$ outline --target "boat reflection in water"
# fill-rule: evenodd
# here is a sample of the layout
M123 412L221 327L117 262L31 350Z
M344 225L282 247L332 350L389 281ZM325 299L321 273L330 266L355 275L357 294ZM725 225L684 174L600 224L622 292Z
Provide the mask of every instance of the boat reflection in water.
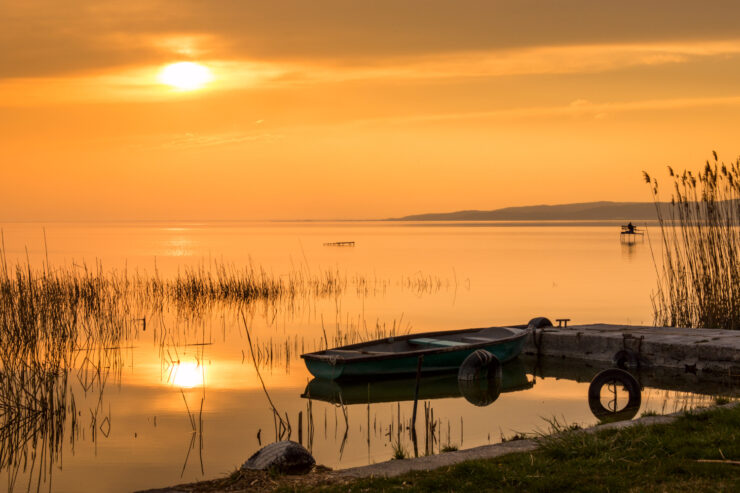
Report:
M422 376L419 381L418 400L428 400L463 397L473 405L481 407L491 405L503 393L527 390L534 386L535 380L529 380L526 364L518 358L503 365L491 377L474 380L459 380L456 373L440 373ZM397 378L338 380L315 378L309 382L301 398L317 400L337 405L344 405L415 401L416 378L407 376ZM636 379L629 373L618 369L609 369L599 373L592 379L587 397L592 414L603 423L633 419L641 406L641 388Z
M467 401L476 406L487 406L494 402L501 393L525 390L533 387L534 383L528 379L525 365L519 358L502 365L501 371L490 377L471 381L458 380L456 372L427 375L420 377L418 400L427 400L464 397ZM410 401L415 400L416 377L403 376L399 378L388 378L368 380L354 380L343 381L315 378L309 382L301 397L341 405Z

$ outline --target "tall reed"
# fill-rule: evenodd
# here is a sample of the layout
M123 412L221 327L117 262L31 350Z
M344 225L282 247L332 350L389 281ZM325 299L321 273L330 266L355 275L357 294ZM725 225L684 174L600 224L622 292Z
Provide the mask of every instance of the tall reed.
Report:
M695 174L690 171L676 173L670 166L668 170L672 183L672 194L670 204L659 203L658 181L644 172L645 181L650 185L656 207L661 235L662 257L662 269L658 270L658 284L652 300L655 325L740 330L740 158L728 164L719 162L715 151L712 162L708 161L701 172Z
M91 267L85 265L51 266L48 261L33 267L30 260L9 264L0 237L0 471L7 472L7 490L12 492L19 477L24 476L39 489L60 461L63 443L73 443L83 415L73 392L73 379L86 394L91 391L100 395L90 410L90 429L93 442L98 431L108 434L110 418L98 419L105 382L109 373L116 374L122 346L136 339L146 327L147 316L151 319L174 306L179 314L199 314L215 306L247 307L255 301L293 303L296 299L340 294L347 284L347 279L334 270L313 274L300 271L279 277L251 267L239 269L218 263L206 268L186 270L171 278L105 269L98 263ZM161 326L162 352L164 356L168 340L175 343L175 329L165 331Z

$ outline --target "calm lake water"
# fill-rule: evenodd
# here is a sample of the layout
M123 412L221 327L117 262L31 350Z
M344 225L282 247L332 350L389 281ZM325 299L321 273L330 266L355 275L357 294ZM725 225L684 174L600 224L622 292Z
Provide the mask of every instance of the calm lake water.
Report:
M397 426L408 422L412 405L409 380L382 384L329 385L313 382L299 355L343 337L372 337L376 333L402 333L524 323L536 316L571 319L572 324L597 322L651 324L650 294L657 280L649 243L620 244L618 225L533 225L525 223L475 223L291 222L287 223L228 223L2 224L8 262L60 265L93 266L170 277L194 268L210 269L214 262L239 267L251 265L278 277L301 271L313 275L332 270L348 283L342 293L329 296L303 296L289 302L253 303L245 313L256 356L252 358L240 312L220 304L186 316L171 307L158 314L131 312L131 318L147 317L147 331L137 331L126 344L105 351L102 358L80 357L69 382L78 415L77 427L65 436L61 455L41 477L42 489L57 491L131 491L229 474L261 446L277 439L275 419L257 373L258 367L271 399L291 429L291 439L298 440L298 419L302 415L302 437L320 464L341 468L389 460L397 442L411 455L414 449L408 431ZM547 430L549 419L585 425L598 423L586 400L588 382L598 369L565 367L535 371L535 363L524 358L504 371L503 393L486 406L475 405L463 396L454 378L423 379L418 424L421 430L420 453L451 445L463 448L498 442L517 433ZM641 411L666 412L710 402L711 397L653 383L644 390ZM29 467L5 468L0 479L9 482L17 470L16 490L35 489L40 476ZM425 411L436 424L434 440L424 432ZM355 241L355 247L323 246L335 241Z

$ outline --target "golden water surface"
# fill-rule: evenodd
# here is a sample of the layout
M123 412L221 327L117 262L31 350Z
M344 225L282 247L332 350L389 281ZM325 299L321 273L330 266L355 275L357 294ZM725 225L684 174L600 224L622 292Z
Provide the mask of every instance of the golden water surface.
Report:
M68 426L61 455L41 476L41 488L56 491L130 491L214 477L233 471L261 446L280 438L279 425L258 377L258 368L270 397L285 424L290 423L290 438L297 441L300 412L302 442L310 448L318 463L338 468L389 460L398 446L413 456L414 448L407 427L412 401L362 402L362 389L353 389L359 400L344 403L302 397L311 377L298 355L343 341L365 339L374 335L525 323L533 317L570 318L572 324L597 322L651 324L650 294L657 280L649 241L628 245L620 242L618 224L584 225L575 223L555 225L518 223L288 222L284 223L59 223L49 224L11 223L2 225L7 262L87 267L101 264L106 269L172 278L188 269L212 269L213 265L262 268L268 275L285 278L298 272L310 277L329 271L346 283L341 292L328 295L302 295L289 301L254 302L243 310L253 345L250 349L240 310L220 303L187 315L170 306L157 314L134 312L131 319L147 317L147 326L102 359L81 358L69 380L78 416L75 430ZM453 385L438 385L441 394L420 402L417 421L420 432L419 453L437 453L446 446L465 448L501 441L502 437L547 430L549 419L585 425L597 423L586 399L588 381L598 370L575 367L581 378L537 373L528 359L510 376L511 385L489 405L473 406ZM641 410L669 411L706 402L709 397L657 387L644 389ZM16 490L38 486L38 468L5 467L1 479L9 481L17 473ZM324 246L336 241L355 241L354 247ZM434 438L424 429L433 411Z

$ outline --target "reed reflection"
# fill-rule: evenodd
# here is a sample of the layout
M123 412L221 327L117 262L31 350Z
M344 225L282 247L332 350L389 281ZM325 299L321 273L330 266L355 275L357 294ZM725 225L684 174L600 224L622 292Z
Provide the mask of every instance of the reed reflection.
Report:
M0 363L0 469L8 474L7 491L14 491L16 487L39 490L48 483L50 489L55 470L61 467L64 447L69 445L74 452L76 442L84 439L95 445L102 437L107 439L112 432L111 404L105 400L105 389L111 382L120 384L122 360L120 347L104 348L88 346L68 353L28 356L22 352L13 357L5 352Z
M371 437L379 431L378 425L377 406L375 415L371 416L371 404L377 405L387 403L396 403L396 413L391 415L390 423L385 429L381 423L380 430L385 430L382 435L394 451L395 458L404 458L406 454L402 437L407 435L412 445L415 457L419 455L418 437L424 436L424 455L442 451L442 422L440 417L434 418L433 400L463 398L470 404L477 407L491 406L501 394L528 390L534 386L534 380L529 379L524 361L517 359L502 366L500 372L491 377L465 381L458 379L457 373L446 373L425 375L419 379L417 388L417 378L411 377L373 379L333 380L314 378L307 385L301 397L310 401L322 401L340 408L345 424L339 452L341 460L350 427L348 406L366 406L366 438L369 455L371 447ZM414 413L407 417L402 415L400 403L423 401L423 434L417 433ZM460 421L460 447L463 441L463 420L461 416ZM452 449L448 419L447 447Z

